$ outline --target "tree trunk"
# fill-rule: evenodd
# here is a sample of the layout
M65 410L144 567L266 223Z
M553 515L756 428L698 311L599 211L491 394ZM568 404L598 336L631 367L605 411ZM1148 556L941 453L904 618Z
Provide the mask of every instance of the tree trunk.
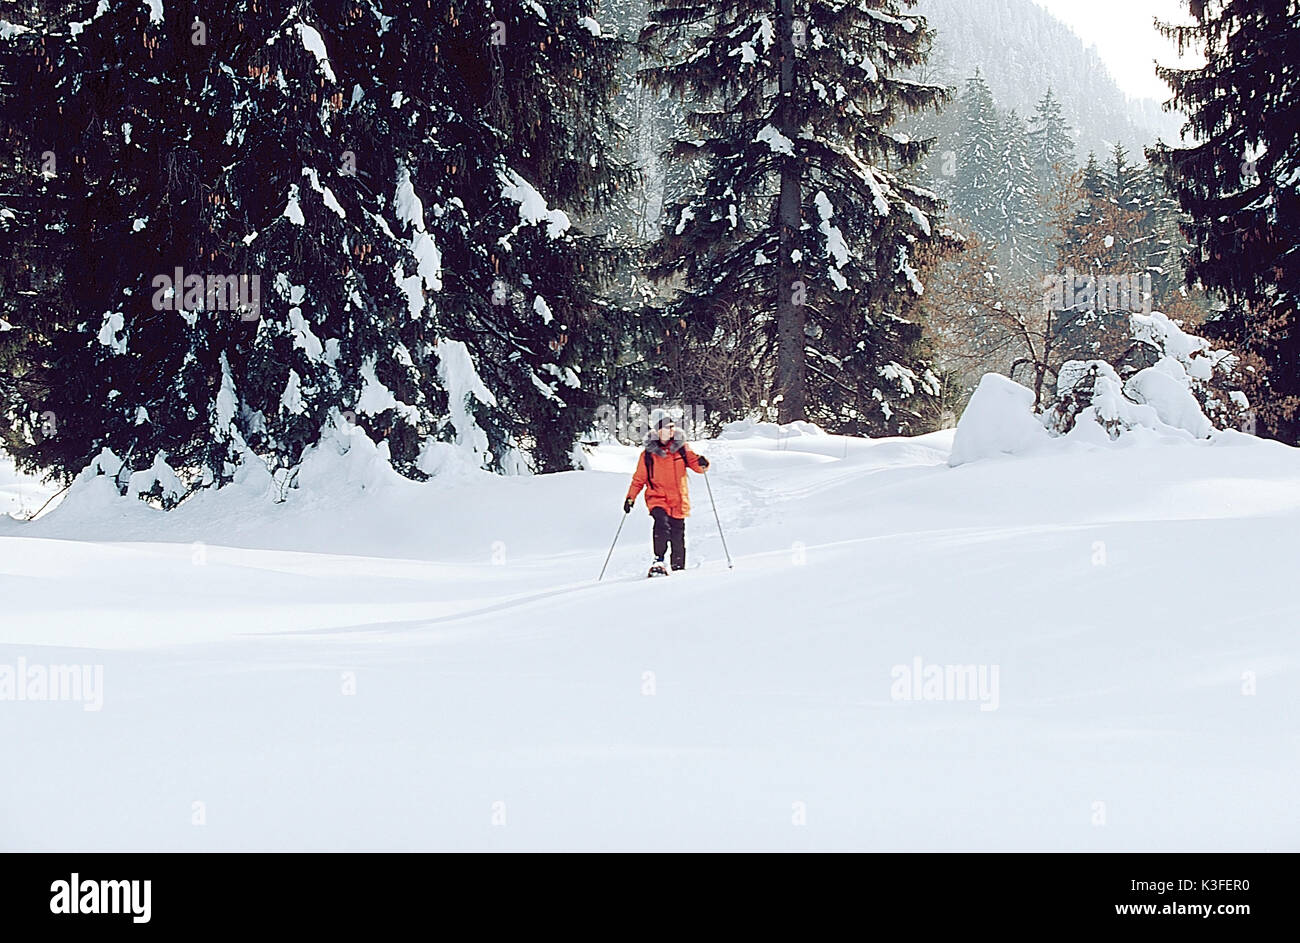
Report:
M805 317L803 289L798 265L791 260L791 252L799 246L801 169L797 156L781 158L780 187L778 208L779 252L777 263L777 329L778 339L777 392L783 397L778 405L778 421L782 423L806 419ZM793 27L793 0L777 0L776 28L781 56L779 85L780 101L777 130L793 143L798 141L798 124L795 99Z

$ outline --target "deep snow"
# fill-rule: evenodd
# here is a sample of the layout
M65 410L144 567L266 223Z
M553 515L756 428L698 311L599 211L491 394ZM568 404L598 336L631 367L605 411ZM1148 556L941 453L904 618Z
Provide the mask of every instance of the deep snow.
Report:
M952 430L908 439L848 440L799 427L741 426L696 447L713 461L709 476L736 568L727 570L703 480L691 475L690 570L648 582L649 519L638 502L601 584L594 582L619 521L636 450L603 445L589 458L593 470L538 477L493 477L462 467L422 485L381 473L366 439L329 447L303 472L304 490L272 505L260 479L190 500L169 515L108 495L103 479L78 484L56 508L30 524L0 516L0 665L102 665L102 704L0 700L0 847L7 849L1300 849L1295 782L1300 772L1300 604L1294 591L1300 511L1300 450L1227 432L1201 443L1135 434L1106 445L1073 437L949 468ZM925 701L899 677L922 666L975 665L997 680L996 697ZM13 512L40 507L42 490L0 464L0 494Z

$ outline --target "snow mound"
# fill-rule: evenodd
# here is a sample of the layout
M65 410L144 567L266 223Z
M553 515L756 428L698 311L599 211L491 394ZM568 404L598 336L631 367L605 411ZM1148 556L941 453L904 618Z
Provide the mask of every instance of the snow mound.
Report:
M1050 433L1033 414L1034 395L1031 390L1001 375L985 373L958 423L948 464L954 466L1003 454L1024 452L1050 441Z
M117 481L124 467L122 459L105 447L77 476L69 487L63 499L49 516L62 520L102 521L108 519L118 522L141 519L155 510L139 500L124 501Z
M724 424L719 439L738 439L754 437L777 439L785 439L797 436L823 436L828 435L813 423L802 421L781 424L752 420L740 420Z
M491 476L492 473L484 469L473 452L460 445L449 442L439 441L430 436L424 439L416 464L419 470L431 477L441 480L465 480L480 476Z
M335 411L332 422L324 429L320 442L305 453L297 475L297 485L307 493L324 498L341 492L373 491L411 483L391 467L388 443L384 441L376 444L362 428Z

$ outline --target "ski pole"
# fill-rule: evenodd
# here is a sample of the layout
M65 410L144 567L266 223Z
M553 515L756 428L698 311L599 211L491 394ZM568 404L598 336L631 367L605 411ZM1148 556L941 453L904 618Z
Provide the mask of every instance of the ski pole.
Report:
M629 514L625 512L623 519L621 520L611 547L601 571L598 582L602 580L605 571L621 531L622 527L626 520Z
M704 476L706 483L714 516L719 530L719 533L728 562L729 569L734 567L728 551L720 521L716 508L716 504L714 500L707 472Z

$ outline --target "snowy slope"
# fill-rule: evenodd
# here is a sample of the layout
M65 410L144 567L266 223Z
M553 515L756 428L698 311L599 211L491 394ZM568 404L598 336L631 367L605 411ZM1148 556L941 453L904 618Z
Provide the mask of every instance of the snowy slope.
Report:
M596 583L637 452L601 446L587 471L524 479L472 473L419 485L376 472L364 442L305 471L311 492L271 506L256 480L187 502L169 516L77 486L56 510L31 523L0 519L1 663L102 665L102 710L78 702L0 701L6 775L0 779L0 847L7 849L807 849L1300 849L1295 783L1300 770L1300 608L1293 591L1300 506L1300 451L1229 432L1205 442L1144 441L1100 447L1062 440L1036 452L948 467L952 431L908 439L848 440L795 427L743 426L697 447L714 461L710 477L735 567L728 571L702 479L693 475L688 572L646 582L650 522L640 503L628 520L604 582ZM899 680L920 665L981 665L991 686L962 700L904 699L925 692Z

